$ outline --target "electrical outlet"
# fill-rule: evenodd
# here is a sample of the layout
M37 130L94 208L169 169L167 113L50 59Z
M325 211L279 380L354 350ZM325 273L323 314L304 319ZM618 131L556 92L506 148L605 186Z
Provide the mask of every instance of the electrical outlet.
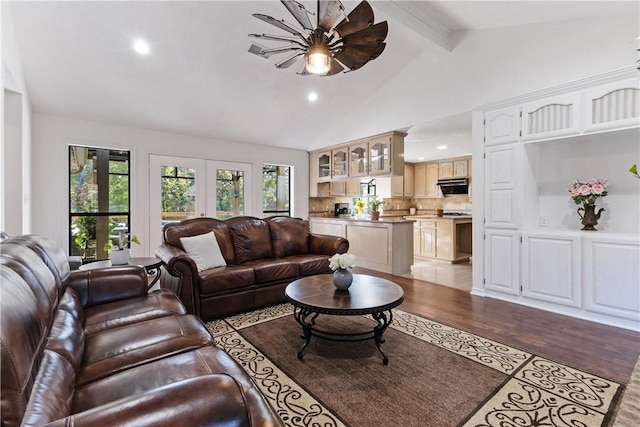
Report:
M539 219L539 225L543 227L547 227L548 225L548 217L546 216L540 216Z

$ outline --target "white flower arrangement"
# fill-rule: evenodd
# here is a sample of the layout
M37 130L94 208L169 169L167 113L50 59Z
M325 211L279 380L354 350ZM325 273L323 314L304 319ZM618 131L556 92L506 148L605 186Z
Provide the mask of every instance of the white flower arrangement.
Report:
M329 260L329 265L330 269L334 271L338 269L344 269L351 268L355 266L355 256L347 253L342 254L334 254Z

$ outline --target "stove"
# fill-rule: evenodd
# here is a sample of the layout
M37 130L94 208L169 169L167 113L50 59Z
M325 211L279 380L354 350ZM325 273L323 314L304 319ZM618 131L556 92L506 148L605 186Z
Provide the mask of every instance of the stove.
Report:
M445 211L444 216L471 216L471 214L470 213L460 212L446 212Z

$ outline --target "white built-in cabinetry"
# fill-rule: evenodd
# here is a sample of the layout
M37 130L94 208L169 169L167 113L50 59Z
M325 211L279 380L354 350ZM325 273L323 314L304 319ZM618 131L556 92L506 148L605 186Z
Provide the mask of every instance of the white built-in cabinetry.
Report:
M629 68L503 101L481 108L474 122L474 127L482 127L482 132L475 132L474 144L482 145L483 160L479 169L474 163L474 179L484 183L481 199L474 198L483 216L474 213L474 227L481 227L483 240L474 247L474 260L481 259L482 278L474 276L474 294L490 296L568 315L640 331L640 181L628 172L629 166L640 161L640 88L637 70ZM597 199L597 206L606 208L596 227L599 231L582 231L577 209L567 190L572 179L606 178L610 183L607 197Z

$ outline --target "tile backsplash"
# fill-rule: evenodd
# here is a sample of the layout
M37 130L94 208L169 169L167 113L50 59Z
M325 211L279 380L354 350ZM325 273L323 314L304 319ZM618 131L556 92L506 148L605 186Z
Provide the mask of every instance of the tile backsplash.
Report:
M456 195L439 198L385 198L382 210L383 214L408 214L410 208L415 207L418 213L430 213L438 209L443 209L446 211L465 211L470 212L472 209L472 200L466 195ZM353 210L353 198L349 197L313 197L309 199L309 216L324 215L327 211L329 215L333 214L334 203L349 203Z

